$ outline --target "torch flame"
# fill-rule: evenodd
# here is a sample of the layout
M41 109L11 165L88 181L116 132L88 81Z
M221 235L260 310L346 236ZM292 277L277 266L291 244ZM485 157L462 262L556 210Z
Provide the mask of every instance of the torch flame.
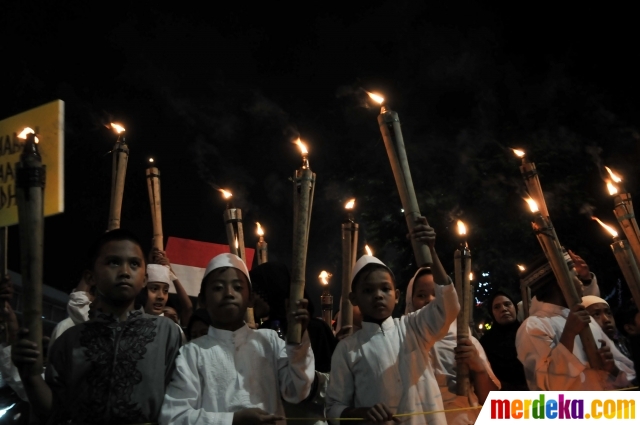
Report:
M35 134L35 132L32 128L28 127L26 127L16 136L21 139L26 139L28 134ZM39 140L36 136L34 139L35 143L39 143Z
M328 279L333 275L323 270L320 274L319 277L323 285L328 285Z
M607 225L600 220L596 217L595 216L591 218L596 221L606 230L614 237L618 237L618 233L611 227Z
M154 159L153 158L149 158L149 163L154 163Z
M224 199L228 199L232 197L233 196L231 192L228 191L223 189L219 189L219 190L222 194L224 198Z
M615 174L610 168L605 166L605 168L611 177L611 179L614 181L612 182L618 183L622 182L622 178Z
M355 202L355 198L351 199L345 204L345 209L350 210L354 208Z
M522 265L518 264L517 266L520 271L524 272L527 269Z
M373 252L372 251L368 245L365 245L365 247L366 255L371 256L373 256Z
M122 126L116 123L111 123L111 127L115 132L119 134L125 131L125 128Z
M295 142L299 147L303 156L305 156L308 154L308 150L304 143L303 144L300 138L298 138Z
M523 150L517 149L512 148L512 150L517 157L521 158L525 156L525 152Z
M618 193L618 188L610 182L607 182L607 187L610 194L610 195L614 195Z
M259 222L256 222L257 228L257 232L258 236L264 236L264 232L262 227Z
M470 281L474 279L474 277L473 272L470 272L469 275L469 279Z
M369 92L367 92L367 93L372 100L380 104L382 104L384 101L384 97L381 96L377 94Z
M465 224L460 220L458 220L457 223L458 231L459 235L466 235L467 231Z
M239 247L239 245L238 238L236 235L235 241L235 245L236 251Z
M539 211L539 208L537 203L531 198L526 198L525 200L528 204L531 211L532 212L534 213Z

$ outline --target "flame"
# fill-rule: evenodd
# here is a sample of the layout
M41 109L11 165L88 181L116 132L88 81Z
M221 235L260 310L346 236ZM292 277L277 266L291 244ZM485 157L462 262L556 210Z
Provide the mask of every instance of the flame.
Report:
M619 183L622 182L622 178L615 174L610 168L605 166L605 168L611 177L611 178L615 183Z
M377 94L369 92L367 92L367 93L371 99L380 104L382 104L384 101L384 97L381 96Z
M239 247L239 245L238 238L236 235L235 241L235 245L236 251Z
M458 231L459 235L466 235L467 231L465 224L460 220L458 220L457 223Z
M149 163L154 163L154 159L153 158L149 158Z
M618 188L610 182L607 182L607 187L610 194L610 195L614 195L618 193Z
M526 198L525 200L528 204L531 211L532 212L534 213L539 211L539 209L538 205L535 200L534 200L531 198Z
M482 330L484 326L483 324L479 324L478 327L479 330Z
M372 251L368 245L364 245L366 246L364 247L366 252L366 255L371 256L373 256L373 252Z
M300 149L303 156L305 156L309 153L307 148L300 138L298 138L294 143L298 145Z
M512 150L517 157L521 158L525 156L525 152L522 150L512 148Z
M259 222L256 222L257 228L257 232L258 236L264 236L264 232L262 227Z
M26 127L16 136L21 139L26 139L28 134L35 134L35 132L32 128L28 127ZM34 139L35 143L39 143L39 139L36 137L34 137Z
M469 279L470 281L475 279L474 278L473 272L470 272L469 275Z
M355 202L355 198L351 199L345 204L345 209L350 210L354 208Z
M323 285L328 285L328 279L333 275L323 270L320 274L319 277Z
M219 190L222 194L224 198L224 199L228 199L232 197L233 196L231 192L228 191L223 189L219 189Z
M527 269L522 265L518 264L517 266L520 271L524 272Z
M596 217L595 216L591 218L596 221L606 230L611 234L614 238L618 236L618 233L611 227L607 225L600 220Z
M119 134L126 131L124 127L116 123L111 123L111 127L115 132Z

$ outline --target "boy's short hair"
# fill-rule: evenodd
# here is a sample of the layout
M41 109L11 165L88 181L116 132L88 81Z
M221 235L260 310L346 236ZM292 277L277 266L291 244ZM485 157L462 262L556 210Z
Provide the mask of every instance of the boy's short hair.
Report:
M614 314L614 319L617 327L620 332L624 335L628 336L628 334L624 328L625 324L635 324L635 318L638 312L638 308L633 300L629 300L622 305L618 309Z
M373 272L377 270L383 270L387 272L390 276L395 289L396 285L395 278L393 274L388 267L381 264L375 263L369 263L362 268L354 277L352 283L351 291L354 292L356 291L356 287L363 281Z
M86 268L89 270L93 270L95 263L98 258L103 247L110 242L117 241L129 241L139 246L139 247L142 252L142 260L144 265L146 266L146 253L139 238L131 231L124 229L114 229L103 234L91 245L88 252Z

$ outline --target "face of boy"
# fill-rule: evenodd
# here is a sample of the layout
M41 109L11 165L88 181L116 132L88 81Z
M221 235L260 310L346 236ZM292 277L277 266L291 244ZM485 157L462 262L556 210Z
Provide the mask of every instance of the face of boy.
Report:
M385 270L373 270L365 279L356 286L356 291L351 293L349 297L354 306L358 306L365 320L383 321L390 317L398 299L398 294L391 276L389 272Z
M418 310L428 304L435 299L435 283L432 274L426 274L421 276L417 279L414 282L412 297L412 303L414 310Z
M150 282L147 284L148 298L144 310L149 314L155 315L159 315L163 313L164 308L168 299L169 288L169 284L161 282Z
M97 258L89 275L91 285L96 285L97 292L103 302L111 303L115 305L121 305L133 302L136 296L146 285L146 270L142 250L136 243L126 240L120 241L110 241L103 246Z
M224 329L234 330L242 326L245 312L252 299L247 278L242 272L234 268L229 268L223 271L213 271L208 277L205 285L204 300L205 305L214 326Z
M612 339L615 338L616 334L615 320L609 306L604 303L595 303L586 308L586 309L589 314L598 324L608 337Z

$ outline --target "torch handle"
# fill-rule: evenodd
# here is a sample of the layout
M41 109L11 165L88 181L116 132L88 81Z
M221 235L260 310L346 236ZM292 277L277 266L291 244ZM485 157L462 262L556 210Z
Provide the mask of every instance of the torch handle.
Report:
M640 309L640 273L636 259L627 240L616 240L611 246L612 250L629 288L634 301Z
M465 294L465 283L468 284L468 279L464 278L465 271L462 267L466 265L466 258L463 266L462 256L460 250L456 250L454 254L454 275L456 292L458 296L460 307L456 323L457 337L458 342L463 338L468 338L469 334L468 325L468 315L465 314L465 302L468 298ZM469 378L469 369L467 364L458 364L456 368L456 394L460 396L468 396L470 383Z
M246 264L247 260L244 240L244 236L243 225L241 218L241 215L239 215L239 220L236 224L237 228L238 252L238 255Z
M0 279L4 279L8 273L7 258L8 234L8 227L4 226L0 228Z
M333 296L327 293L322 293L321 298L322 313L323 321L332 329L333 315Z
M378 120L381 132L399 193L409 231L414 229L417 217L421 216L415 191L411 176L410 169L402 134L400 122L397 113L393 111L384 110L378 117ZM418 267L430 266L432 262L431 254L428 246L412 238L411 241L414 254Z
M258 255L257 254L257 259L258 265L264 264L264 263L268 262L268 246L267 242L264 241L262 237L259 239L261 239L257 244L256 250Z
M638 227L633 208L632 200L630 195L625 193L615 197L614 201L615 205L614 212L627 238L628 243L637 261L640 260L640 231Z
M16 189L20 234L20 246L23 295L23 323L25 328L29 329L28 339L36 344L40 353L35 363L29 366L29 375L41 375L43 368L42 345L43 331L42 327L43 246L44 221L43 208L44 186L44 168L39 160L35 162L32 157L19 163L16 172Z
M545 217L549 217L549 214L544 196L542 191L538 173L534 162L530 162L525 159L520 168L520 170L529 194L536 203L540 211Z
M148 191L150 204L153 229L153 246L161 251L164 249L163 240L163 232L162 219L161 204L160 173L157 167L151 167L146 169Z
M294 208L298 210L293 213L296 218L294 225L294 231L292 269L291 276L292 280L290 289L289 306L290 313L294 313L298 307L296 303L304 297L306 262L308 238L313 189L315 176L309 168L304 168L297 171L293 183L296 188L299 184L299 191L295 189ZM287 343L292 344L299 344L302 336L302 331L301 324L290 320L287 330Z
M538 239L549 262L567 304L570 308L582 302L581 296L578 293L573 281L574 277L577 279L570 271L564 257L560 243L552 230L552 225L548 218L543 217L539 211L534 218L534 226ZM595 369L602 369L602 362L597 350L597 345L590 328L586 327L580 333L580 338L586 354L590 366Z
M240 257L246 261L241 255L241 251L239 250L240 244L240 239L238 234L236 231L236 225L241 225L242 215L242 211L238 208L228 208L224 210L223 217L225 224L227 237L229 248L231 253ZM238 247L236 247L236 239L238 242Z
M520 287L521 291L522 302L523 316L525 318L529 317L529 311L531 299L531 294L530 289L528 286L521 283Z
M108 226L108 230L112 230L120 228L120 224L122 204L128 158L129 151L126 144L116 143L113 153L113 168L114 176L112 176L112 193Z
M357 245L358 229L358 225L351 222L342 223L342 273L341 304L340 308L341 314L341 320L340 327L353 326L353 307L349 299L349 295L351 291L351 273L353 268Z

